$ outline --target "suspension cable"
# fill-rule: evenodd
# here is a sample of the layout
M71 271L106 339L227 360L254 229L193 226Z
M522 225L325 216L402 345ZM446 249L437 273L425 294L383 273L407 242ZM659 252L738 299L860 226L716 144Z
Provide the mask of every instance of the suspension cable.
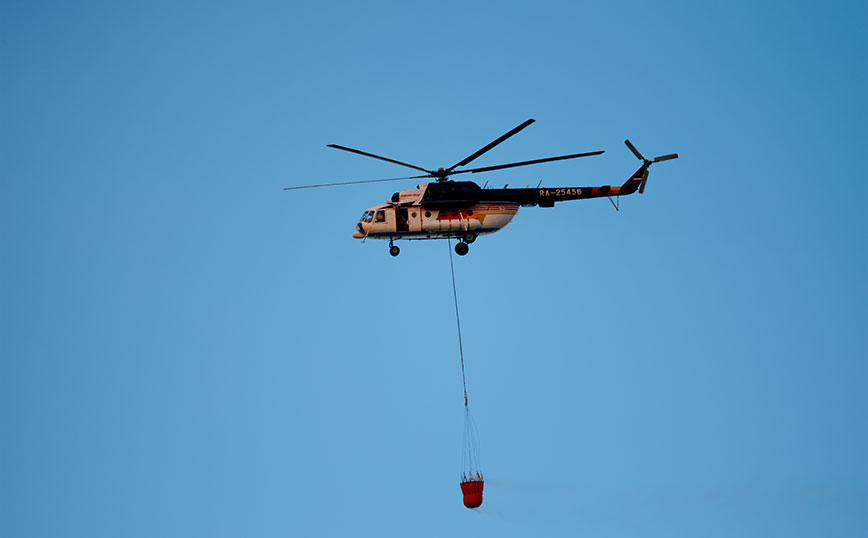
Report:
M455 307L456 320L458 331L458 335L459 349L461 362L462 378L464 393L465 407L468 407L468 401L463 353L463 347L462 342L460 321L455 280L451 241L449 237L447 242L449 251L450 267L452 278L453 295Z

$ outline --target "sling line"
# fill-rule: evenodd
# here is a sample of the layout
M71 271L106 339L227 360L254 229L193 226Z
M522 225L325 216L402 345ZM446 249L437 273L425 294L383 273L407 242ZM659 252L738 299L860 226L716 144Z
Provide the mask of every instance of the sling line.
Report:
M455 309L456 320L458 331L458 337L460 357L461 362L462 378L464 393L465 407L468 407L468 401L463 353L463 347L462 342L460 321L455 280L451 242L451 238L447 241L449 251L450 267L452 279L453 294Z

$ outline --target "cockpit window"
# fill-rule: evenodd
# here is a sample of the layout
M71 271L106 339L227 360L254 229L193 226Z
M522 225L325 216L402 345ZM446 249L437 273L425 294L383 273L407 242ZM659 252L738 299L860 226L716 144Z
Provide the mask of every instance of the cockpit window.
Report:
M368 214L368 211L365 211L362 215L359 220L359 222L364 222L365 219Z
M385 212L382 210L380 210L376 212L376 217L375 222L379 223L384 222L385 222Z
M374 212L372 211L368 211L366 215L365 220L366 223L370 223L374 214Z

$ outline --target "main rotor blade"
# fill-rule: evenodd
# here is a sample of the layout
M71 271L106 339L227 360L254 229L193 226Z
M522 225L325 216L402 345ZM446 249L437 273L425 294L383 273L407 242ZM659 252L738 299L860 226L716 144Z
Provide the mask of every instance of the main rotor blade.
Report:
M644 161L645 159L644 158L638 151L630 142L629 140L625 140L625 143L628 147L639 159Z
M561 160L597 155L604 153L604 150L598 151L575 154L532 160L486 167L462 170L454 172L452 174L485 172L514 167L529 165Z
M326 146L358 154L389 162L422 171L433 175L433 172L417 166L392 159L374 154L355 149L334 144L330 144Z
M522 130L536 121L534 119L530 119L513 129L507 133L456 164L445 171L450 172L457 167L466 165L491 149Z
M678 154L669 154L663 156L655 157L652 162L656 163L659 162L667 160L674 159L678 158Z
M424 176L414 176L382 179L362 180L343 182L330 183L309 185L289 187L284 188L283 190L293 190L311 188L349 185L367 183L386 182L391 181L426 178L431 176L426 175Z

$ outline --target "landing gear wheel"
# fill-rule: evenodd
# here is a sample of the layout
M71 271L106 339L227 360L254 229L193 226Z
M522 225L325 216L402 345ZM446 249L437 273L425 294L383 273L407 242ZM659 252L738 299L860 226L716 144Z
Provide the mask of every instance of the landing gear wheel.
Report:
M459 256L463 256L467 254L469 252L469 248L467 244L463 242L458 242L455 247L455 251Z
M389 249L389 254L394 257L398 256L400 252L399 246L391 245Z
M472 231L468 231L463 234L463 241L468 244L472 244L476 239L477 235L473 232Z

